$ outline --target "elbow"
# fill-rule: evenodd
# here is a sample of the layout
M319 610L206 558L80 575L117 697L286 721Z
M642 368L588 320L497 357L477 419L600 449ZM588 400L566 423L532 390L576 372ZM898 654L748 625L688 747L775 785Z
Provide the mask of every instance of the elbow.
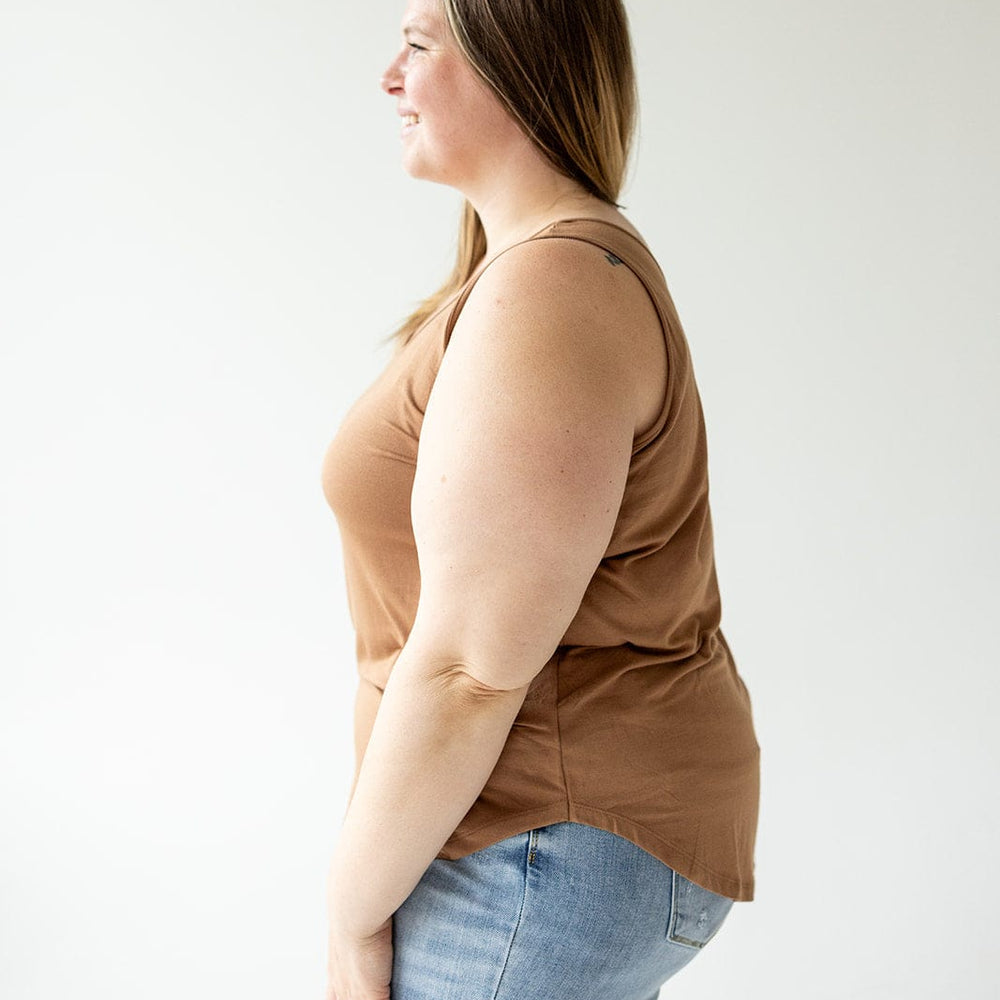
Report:
M526 642L523 636L491 635L486 639L481 635L434 624L422 619L419 613L394 669L405 663L405 669L415 671L434 681L459 688L473 696L502 698L519 693L523 696L555 650L550 650L543 656L536 643Z
M540 669L529 674L511 671L507 666L501 667L476 658L461 655L422 643L412 634L393 668L393 674L401 670L417 677L443 691L455 691L474 702L493 699L505 700L511 696L523 698Z
M473 695L487 698L493 696L501 697L518 693L526 694L535 676L528 679L507 676L499 677L492 672L472 664L462 662L453 664L450 671L452 682L463 686Z

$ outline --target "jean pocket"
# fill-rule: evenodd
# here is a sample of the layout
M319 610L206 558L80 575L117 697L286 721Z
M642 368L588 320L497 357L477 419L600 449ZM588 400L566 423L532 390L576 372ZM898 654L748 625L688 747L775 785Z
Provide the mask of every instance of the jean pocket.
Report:
M732 907L734 900L706 889L674 871L672 877L671 910L667 934L668 939L676 943L695 948L702 948L715 935Z

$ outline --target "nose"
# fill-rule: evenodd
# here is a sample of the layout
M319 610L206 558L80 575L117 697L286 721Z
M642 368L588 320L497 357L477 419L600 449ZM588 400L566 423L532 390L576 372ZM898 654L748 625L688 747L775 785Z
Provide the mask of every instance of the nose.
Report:
M381 89L387 94L394 96L401 92L403 88L404 75L402 69L402 65L403 53L401 52L386 69L380 80Z

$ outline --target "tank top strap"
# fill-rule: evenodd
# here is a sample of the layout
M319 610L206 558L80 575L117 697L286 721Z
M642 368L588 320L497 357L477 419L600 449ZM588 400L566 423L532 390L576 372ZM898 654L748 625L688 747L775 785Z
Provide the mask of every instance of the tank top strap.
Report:
M618 225L598 219L581 218L559 221L536 234L533 239L570 238L587 242L605 251L612 263L624 264L634 273L644 287L659 317L667 358L667 372L663 403L657 418L651 426L633 441L633 455L667 434L669 417L674 405L676 387L687 368L687 354L683 336L677 337L681 326L662 270L646 243Z
M566 219L555 223L535 235L533 239L558 238L572 238L587 242L602 249L635 272L647 287L654 287L664 282L663 273L646 243L623 228L613 223L591 218Z
M444 332L444 347L448 344L454 327L479 278L495 260L516 247L535 240L554 238L570 238L590 243L606 251L614 260L627 266L638 276L653 298L662 319L662 310L652 291L666 282L659 266L645 242L615 224L592 218L559 220L529 237L505 248L469 279L451 306Z
M506 247L470 278L451 307L443 335L443 349L447 347L454 327L477 281L492 263L504 254L525 243L543 239L569 238L587 242L605 251L613 263L624 264L637 276L649 295L659 317L667 354L667 380L663 404L655 423L633 442L633 455L643 449L664 432L673 401L679 359L669 333L675 312L662 270L645 242L616 224L593 218L558 220L532 236Z

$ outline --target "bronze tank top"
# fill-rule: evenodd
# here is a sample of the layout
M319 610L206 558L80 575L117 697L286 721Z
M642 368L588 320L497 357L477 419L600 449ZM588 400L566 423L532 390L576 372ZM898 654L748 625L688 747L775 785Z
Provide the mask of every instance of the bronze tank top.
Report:
M658 310L667 350L667 383L663 408L655 424L634 441L626 488L611 541L557 650L534 679L489 780L437 857L454 860L515 834L552 823L571 820L622 835L699 885L739 901L754 898L753 866L759 795L759 754L749 696L720 627L721 606L714 559L704 418L686 339L662 272L645 244L620 227L599 220L581 219L553 223L530 239L576 238L616 257L636 273ZM409 510L422 418L453 327L478 275L417 330L348 412L322 460L322 486L341 531L349 606L356 633L359 675L381 690L408 635L416 613L420 584Z

